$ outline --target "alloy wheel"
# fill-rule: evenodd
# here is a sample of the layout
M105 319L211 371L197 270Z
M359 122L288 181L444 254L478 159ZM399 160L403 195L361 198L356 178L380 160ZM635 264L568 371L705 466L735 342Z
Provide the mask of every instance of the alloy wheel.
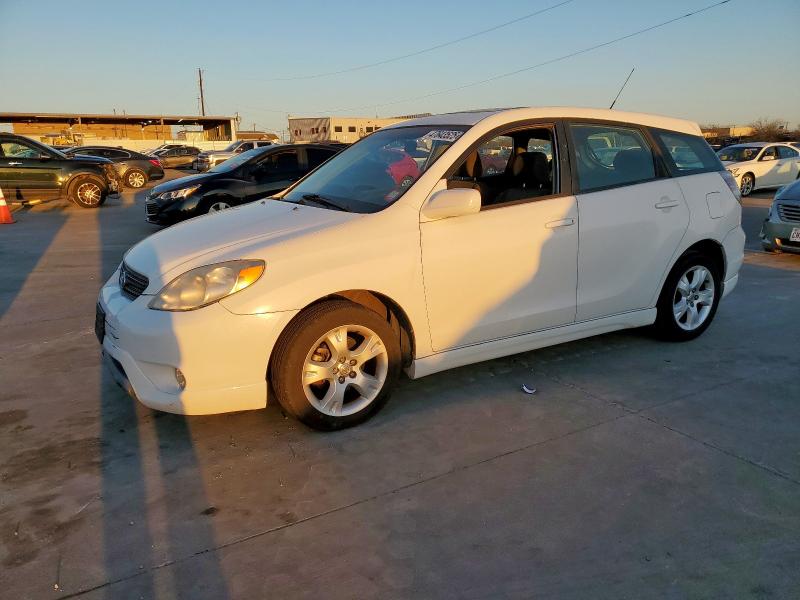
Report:
M133 188L141 188L145 183L145 178L143 174L139 172L133 172L128 175L127 180L129 186Z
M369 328L359 325L344 325L328 331L315 342L305 359L301 381L306 398L312 406L325 415L336 417L348 416L363 410L377 398L387 380L389 361L388 352L381 338Z
M686 331L693 331L702 325L707 319L713 306L715 295L715 288L713 276L707 268L701 265L697 265L688 269L679 279L673 297L673 314L677 325Z
M209 206L208 213L217 212L230 208L230 204L223 202L215 202Z
M742 178L741 187L741 195L745 196L749 195L753 190L754 182L751 176L746 175Z
M76 191L76 195L84 204L93 206L99 204L102 196L102 191L97 184L90 182L80 184Z

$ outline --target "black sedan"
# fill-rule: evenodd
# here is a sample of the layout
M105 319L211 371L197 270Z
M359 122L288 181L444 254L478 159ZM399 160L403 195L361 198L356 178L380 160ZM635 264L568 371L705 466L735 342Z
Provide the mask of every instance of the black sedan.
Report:
M344 146L321 144L304 144L300 145L276 145L258 148L242 153L214 167L205 173L181 178L161 184L152 189L146 200L146 220L152 223L167 225L192 217L229 208L273 195L283 190L340 151Z
M144 186L148 181L162 179L165 175L159 159L125 149L99 146L85 146L81 147L74 147L64 152L69 157L84 156L90 156L106 158L112 162L120 178L127 187L138 189Z

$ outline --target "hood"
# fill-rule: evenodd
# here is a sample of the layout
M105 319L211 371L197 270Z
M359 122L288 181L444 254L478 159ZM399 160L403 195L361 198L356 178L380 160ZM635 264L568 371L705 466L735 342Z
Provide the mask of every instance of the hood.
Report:
M292 238L358 218L358 214L337 211L272 200L267 200L248 204L238 208L191 219L150 236L132 248L123 259L132 268L148 276L150 281L146 294L156 293L163 285L180 272L170 273L173 269L183 266L179 272L202 265L237 258L261 258L268 261L266 250L267 246ZM241 249L242 255L237 255L236 249Z
M180 189L203 183L214 178L218 174L214 173L203 173L179 178L166 182L154 187L151 192L151 196L156 196L163 193Z
M777 190L775 197L773 202L778 200L785 201L800 202L800 178L794 182L788 185L784 186Z
M110 164L113 162L107 158L76 154L70 157L71 160L78 162L96 164Z

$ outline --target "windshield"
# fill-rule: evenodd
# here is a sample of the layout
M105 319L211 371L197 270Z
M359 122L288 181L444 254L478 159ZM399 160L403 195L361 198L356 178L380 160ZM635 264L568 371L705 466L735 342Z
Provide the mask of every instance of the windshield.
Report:
M211 168L208 172L221 173L229 172L234 170L240 166L246 163L253 158L263 153L267 149L262 147L263 148L255 148L237 155L222 162Z
M280 199L287 201L298 202L315 202L321 205L335 205L350 212L369 213L380 211L400 198L403 194L435 160L461 136L469 127L440 125L436 126L418 126L383 129L366 137L322 165Z
M761 149L760 147L733 146L718 151L717 155L721 161L736 162L740 162L754 160Z

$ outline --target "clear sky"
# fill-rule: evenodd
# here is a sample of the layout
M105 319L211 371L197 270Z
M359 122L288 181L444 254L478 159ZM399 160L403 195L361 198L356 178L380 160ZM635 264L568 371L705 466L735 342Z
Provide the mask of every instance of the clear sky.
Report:
M0 0L0 111L79 112L198 113L197 67L205 69L206 114L242 114L242 128L285 129L287 115L344 114L385 116L499 106L542 105L608 106L632 67L637 68L616 108L688 118L704 123L743 124L760 117L786 119L793 128L800 123L800 54L797 48L800 29L800 0L735 0L701 14L588 53L488 83L425 98L420 96L534 65L629 34L711 4L716 0L574 0L543 14L434 51L376 67L338 75L291 81L274 80L340 70L411 53L474 33L554 5L564 0L354 1L268 1L116 2L100 1Z

